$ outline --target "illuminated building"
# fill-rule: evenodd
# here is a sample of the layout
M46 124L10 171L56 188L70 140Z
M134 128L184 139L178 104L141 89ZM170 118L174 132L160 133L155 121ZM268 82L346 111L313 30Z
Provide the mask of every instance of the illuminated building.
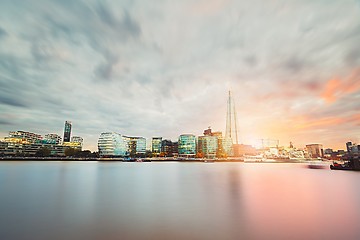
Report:
M30 143L34 143L39 140L43 139L41 135L35 133L23 131L10 131L9 134L9 136L4 138L6 142L7 141L14 142L20 141Z
M322 157L324 156L323 147L321 144L310 144L306 145L306 148L309 155L309 157L314 158Z
M205 158L215 158L217 153L218 147L218 138L215 136L207 135L205 136L199 136L198 139L198 152L202 154Z
M81 151L82 149L82 143L78 142L63 142L63 144L62 145L69 148L75 148L73 149L77 150Z
M64 133L63 142L70 142L71 131L72 125L70 121L65 121Z
M222 132L218 131L219 132L212 132L211 135L217 137L218 146L217 147L217 156L222 157L224 155L224 151L223 144L224 139L222 135Z
M101 134L98 140L98 148L100 156L105 157L120 157L127 156L128 154L128 139L120 134L112 132L104 132L106 133L101 133Z
M152 140L152 153L156 155L159 155L161 152L162 137L153 137Z
M83 138L78 136L74 136L72 137L71 138L71 142L78 143L80 143L81 147L83 144Z
M60 135L53 133L49 133L51 134L46 134L45 137L45 139L50 140L56 141L55 142L55 144L60 144L62 140L61 136L58 136Z
M186 157L194 157L196 154L196 139L195 135L189 134L184 134L179 136L178 145L178 150L179 156Z
M145 154L146 152L146 139L143 137L127 137L123 136L127 139L128 148L128 152L132 155L138 154L137 155L141 154Z

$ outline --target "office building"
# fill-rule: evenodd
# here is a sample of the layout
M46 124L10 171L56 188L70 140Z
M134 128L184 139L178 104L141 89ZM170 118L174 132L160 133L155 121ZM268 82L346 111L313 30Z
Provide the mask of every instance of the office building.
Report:
M78 136L74 136L72 137L71 138L71 142L76 143L80 143L81 147L83 144L83 138Z
M161 152L165 157L172 157L177 155L178 151L178 144L177 142L173 142L170 140L165 139L165 140L162 141Z
M217 153L218 147L218 139L216 136L206 135L204 136L199 136L198 139L198 153L200 153L203 157L208 158L215 158Z
M156 157L156 155L160 155L161 151L162 137L153 137L152 140L152 152Z
M98 140L98 147L99 153L101 157L123 157L128 155L128 139L120 134L113 132L104 132L106 133L101 133L101 134Z
M136 156L134 155L140 156L138 155L142 156L145 155L146 151L146 139L143 137L132 137L124 136L126 139L128 146L128 151L131 156Z
M70 142L71 133L72 123L69 121L65 121L64 133L63 142Z
M7 142L15 142L30 143L34 143L38 141L43 139L43 137L39 134L34 133L25 131L10 131L8 136L3 139Z
M184 157L195 157L196 153L196 139L195 135L189 134L182 134L184 135L180 135L178 141L178 152L179 156Z
M51 134L46 134L45 137L46 140L51 140L55 142L55 144L60 144L62 140L61 136L58 136L60 135L53 133L49 133Z

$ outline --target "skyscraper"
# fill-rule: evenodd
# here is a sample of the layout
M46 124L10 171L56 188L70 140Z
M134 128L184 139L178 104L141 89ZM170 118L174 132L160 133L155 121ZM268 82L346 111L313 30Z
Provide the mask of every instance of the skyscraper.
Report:
M65 121L64 134L63 142L70 142L71 130L72 125L70 121Z
M233 155L233 148L232 150L233 144L239 144L238 143L238 137L237 120L237 116L235 107L235 103L231 95L231 93L229 90L229 94L227 104L226 128L225 137L223 144L224 149L227 155ZM235 139L235 143L234 142Z

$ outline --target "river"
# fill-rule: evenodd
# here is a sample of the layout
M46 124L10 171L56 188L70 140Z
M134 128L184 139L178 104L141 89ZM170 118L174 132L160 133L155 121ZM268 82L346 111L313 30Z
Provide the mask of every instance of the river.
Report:
M38 239L165 239L331 239L360 239L360 172L342 171L332 171L328 169L309 169L303 164L267 163L215 163L151 162L147 163L99 162L74 162L48 161L44 162L4 161L0 163L0 239Z

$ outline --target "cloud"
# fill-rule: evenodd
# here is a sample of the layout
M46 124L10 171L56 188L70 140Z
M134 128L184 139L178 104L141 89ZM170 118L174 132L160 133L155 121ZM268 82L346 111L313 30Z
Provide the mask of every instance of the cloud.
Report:
M0 32L0 109L3 114L11 115L12 127L45 134L50 131L61 134L65 119L74 123L74 134L81 135L85 138L86 147L96 148L97 138L102 131L116 131L121 133L148 137L160 135L174 140L183 132L199 134L210 124L214 130L224 130L225 123L227 90L232 89L236 98L241 136L278 137L285 142L296 136L299 143L306 143L306 139L330 137L323 132L314 134L308 129L327 127L329 132L352 136L356 134L352 129L357 125L356 112L359 108L359 64L358 43L360 39L358 8L354 8L355 2L336 1L332 3L307 1L202 1L195 3L191 1L170 2L164 1L159 4L141 1L15 1L5 1L0 10L1 27ZM7 132L9 125L0 121L0 132ZM340 124L336 118L340 114L347 118ZM304 127L295 129L296 124Z
M355 69L352 73L341 80L339 79L332 79L328 81L327 82L321 96L326 102L331 103L342 97L347 94L350 94L356 92L360 90L360 69Z
M7 32L3 29L0 27L0 39L3 38L5 38L7 36Z

